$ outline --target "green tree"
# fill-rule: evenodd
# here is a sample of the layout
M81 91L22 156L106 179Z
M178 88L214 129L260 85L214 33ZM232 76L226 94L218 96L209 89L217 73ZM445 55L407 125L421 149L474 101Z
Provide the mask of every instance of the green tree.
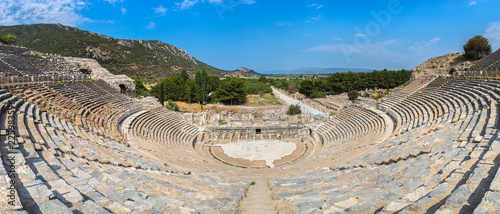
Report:
M185 83L189 78L189 76L186 70L183 69L179 75L179 76Z
M214 76L210 75L212 76L208 76L208 80L209 90L211 92L215 91L219 86L220 82L220 78L218 76Z
M201 104L206 98L207 97L209 88L207 82L208 84L208 77L207 73L205 69L200 70L202 71L197 71L195 75L195 88L196 100Z
M162 82L164 89L164 94L166 95L166 99L170 99L176 101L184 101L185 99L185 95L186 91L185 82L178 76L170 76L170 77L163 79Z
M348 91L348 96L349 100L350 100L354 103L357 99L359 95L359 94L357 90L353 90L349 92Z
M188 103L191 103L194 99L194 82L192 80L188 80L186 83L185 88L186 88L185 99Z
M8 34L4 36L3 37L0 33L0 42L6 44L15 44L17 43L17 39L14 35Z
M301 110L300 106L298 104L296 105L290 105L286 113L289 115L294 115L303 113L301 111Z
M299 92L300 93L306 95L304 96L309 96L312 92L313 94L314 86L313 81L309 80L304 80L300 83Z
M162 106L164 106L164 90L162 82L160 82L159 91L159 101Z
M225 77L227 78L223 80L220 85L215 92L216 95L219 100L219 101L233 105L237 102L244 102L248 93L247 88L244 81L240 78L236 77Z
M134 79L136 87L136 92L137 96L148 96L149 94L149 90L144 86L143 82L139 79Z
M491 54L492 50L488 40L484 37L480 35L478 35L474 37L468 40L468 41L463 47L465 52L465 56L470 59L475 60L477 60L487 56L487 55Z
M259 77L258 81L261 82L266 83L267 82L267 78L266 77L262 75L262 76Z

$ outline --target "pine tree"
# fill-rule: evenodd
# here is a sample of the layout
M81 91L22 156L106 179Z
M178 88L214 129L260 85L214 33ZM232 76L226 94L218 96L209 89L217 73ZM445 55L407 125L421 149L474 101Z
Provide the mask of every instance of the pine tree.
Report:
M164 106L164 92L163 83L160 83L160 89L159 94L160 92L159 97L159 101L162 106Z
M206 98L208 94L209 89L208 84L208 77L207 73L205 69L200 70L202 71L197 71L195 75L195 90L196 100L201 104Z

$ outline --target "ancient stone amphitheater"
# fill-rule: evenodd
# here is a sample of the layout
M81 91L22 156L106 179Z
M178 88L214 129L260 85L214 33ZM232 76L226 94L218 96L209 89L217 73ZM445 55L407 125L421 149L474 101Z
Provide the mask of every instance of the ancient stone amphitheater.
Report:
M0 108L0 151L2 164L0 168L0 213L345 213L500 213L500 175L497 171L500 163L497 107L500 97L500 82L492 76L475 79L453 76L427 76L412 79L375 106L369 102L356 105L349 104L339 96L302 102L324 113L335 112L328 119L309 114L291 117L283 115L283 107L259 111L248 109L235 113L226 111L182 114L169 111L151 101L135 99L111 81L92 79L93 70L81 69L70 59L53 56L44 57L33 54L25 48L0 45ZM498 66L499 54L494 54L479 65L486 68ZM245 157L246 152L265 153L265 157ZM293 98L281 97L284 102ZM246 142L239 147L232 144Z

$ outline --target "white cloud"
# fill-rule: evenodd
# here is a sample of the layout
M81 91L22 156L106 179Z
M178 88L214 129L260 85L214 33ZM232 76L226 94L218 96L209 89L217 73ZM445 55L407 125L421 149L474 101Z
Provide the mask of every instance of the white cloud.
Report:
M164 6L160 5L156 8L152 8L154 12L155 13L159 16L164 16L166 13L168 9L163 7Z
M479 3L485 1L483 0L469 0L469 2L468 6L471 6L479 4Z
M293 25L293 22L291 21L280 21L282 22L278 22L277 25L280 26L289 26Z
M359 34L355 34L354 37L367 37L367 35L366 34L358 33Z
M401 57L401 54L397 54L389 50L388 48L395 45L399 43L400 41L396 39L391 39L380 42L367 44L368 45L364 45L348 44L344 43L329 45L321 45L310 48L304 51L307 52L314 52L345 54L347 59L347 57L352 55L367 56L374 56L397 57Z
M305 21L305 23L313 23L320 20L321 19L321 15L320 15L313 17Z
M80 15L79 11L86 7L87 3L81 0L2 0L0 3L0 25L32 24L33 23L60 23L66 25L74 26L90 20L87 18Z
M431 40L429 41L433 43L440 41L442 39L438 37L435 38Z
M147 29L152 29L156 27L156 23L152 21L148 24Z
M255 2L255 0L241 0L240 3L241 4L254 4Z
M413 45L408 48L408 50L413 51L419 53L425 52L428 51L431 46L432 45L436 43L442 39L438 37L437 37L427 41L421 42L417 42L413 43Z
M175 3L180 9L181 10L189 9L190 8L199 2L199 0L183 0L183 2L179 3L180 2Z
M323 7L323 5L319 5L319 4L314 3L307 6L308 7L316 7L314 8L319 9Z
M493 48L496 49L500 48L500 22L496 22L498 23L490 23L488 27L484 36L489 39L490 42Z
M121 8L122 17L123 16L126 14L127 10L126 8Z
M201 4L202 3L208 2L208 3L216 5L224 5L230 7L236 6L240 4L253 4L257 1L253 0L201 0ZM177 2L175 3L176 7L180 10L184 10L189 9L195 5L200 2L200 0L184 0L181 2Z
M124 0L104 0L104 1L114 5L118 2L122 2Z

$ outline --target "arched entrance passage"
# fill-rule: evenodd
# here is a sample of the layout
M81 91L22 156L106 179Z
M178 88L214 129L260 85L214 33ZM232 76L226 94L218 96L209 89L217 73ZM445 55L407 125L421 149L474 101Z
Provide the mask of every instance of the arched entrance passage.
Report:
M121 94L125 94L126 96L127 88L124 84L120 84L119 86L120 88L120 92Z

